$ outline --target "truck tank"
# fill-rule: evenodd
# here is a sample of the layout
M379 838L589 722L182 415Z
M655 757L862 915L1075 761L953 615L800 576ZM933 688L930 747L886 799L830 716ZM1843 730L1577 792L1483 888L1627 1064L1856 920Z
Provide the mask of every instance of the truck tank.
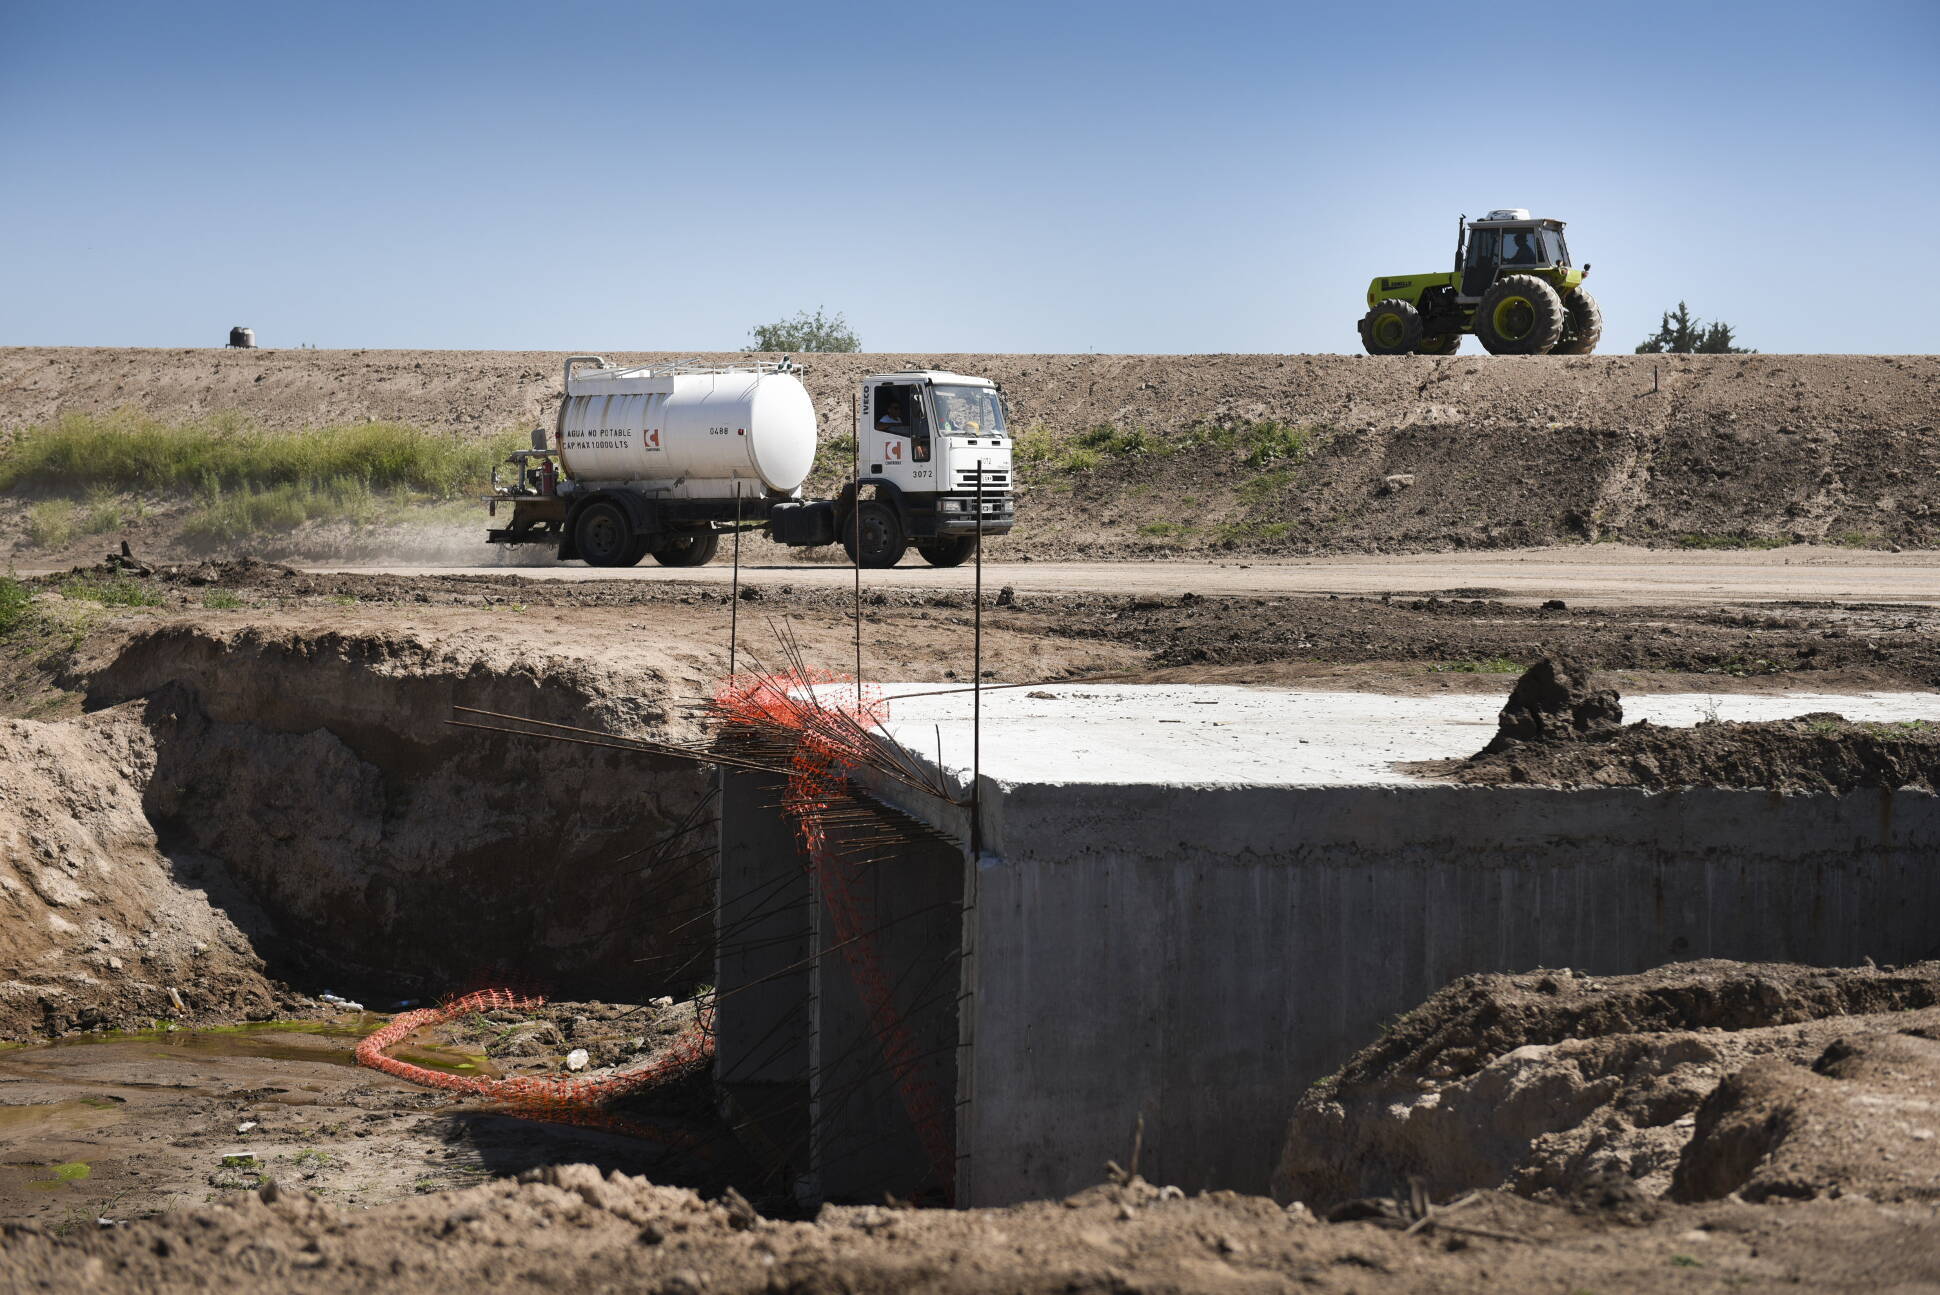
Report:
M817 442L817 420L810 397L795 374L775 364L574 369L576 359L567 363L565 393L555 431L563 467L578 489L625 484L666 498L723 498L735 495L737 482L743 495L793 494L812 468Z

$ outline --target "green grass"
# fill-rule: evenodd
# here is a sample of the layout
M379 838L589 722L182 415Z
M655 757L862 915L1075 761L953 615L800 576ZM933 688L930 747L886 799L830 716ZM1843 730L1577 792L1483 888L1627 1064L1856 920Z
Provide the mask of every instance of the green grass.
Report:
M1195 528L1187 524L1160 521L1143 524L1138 527L1138 533L1143 536L1158 538L1180 537L1191 533Z
M68 414L53 425L25 430L0 457L0 490L24 486L71 491L91 486L111 489L254 488L349 479L377 489L412 490L447 499L486 482L492 466L522 442L511 433L473 442L396 423L349 424L292 432L272 432L256 427L238 414L219 415L175 426L132 411L104 415Z
M139 580L123 576L117 576L103 579L90 576L83 576L68 580L59 586L59 591L65 598L92 601L108 606L140 607L164 605L166 600L161 593Z
M1682 533L1672 538L1679 547L1689 549L1722 550L1753 550L1772 549L1789 546L1795 541L1790 537L1752 536L1741 533Z
M203 607L213 610L234 610L244 608L247 604L241 597L230 591L218 589L206 589L203 594L201 600Z
M1327 431L1324 427L1271 420L1225 422L1202 420L1164 434L1142 426L1129 427L1101 424L1061 439L1040 425L1015 433L1014 458L1021 480L1087 473L1109 466L1195 453L1207 458L1236 460L1242 465L1259 471L1275 464L1296 464L1308 456ZM1291 480L1291 471L1285 467L1269 474L1256 488L1254 503L1283 490Z
M0 637L5 637L31 624L35 620L31 591L20 581L10 576L0 577Z
M312 519L331 518L362 526L376 519L380 511L378 497L368 482L355 476L226 490L213 480L203 489L198 506L183 520L182 536L195 543L221 543L264 533L291 530Z

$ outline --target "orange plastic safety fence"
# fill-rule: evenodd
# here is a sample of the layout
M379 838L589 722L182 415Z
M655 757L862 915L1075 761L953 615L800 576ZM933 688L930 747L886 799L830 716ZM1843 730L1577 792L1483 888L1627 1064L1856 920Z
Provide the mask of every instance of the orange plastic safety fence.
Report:
M424 1067L388 1056L386 1051L422 1028L473 1013L502 1009L530 1010L541 1005L544 999L519 996L504 990L481 990L449 1001L439 1007L405 1012L361 1041L354 1052L359 1063L420 1085L486 1097L537 1112L569 1112L574 1109L602 1105L619 1097L673 1079L709 1062L713 1055L712 1008L704 1008L694 1026L676 1038L672 1046L646 1065L607 1075L577 1077L514 1076L499 1078L459 1075Z
M887 720L888 704L876 687L858 686L852 678L820 671L798 670L785 674L738 676L725 682L715 694L715 711L725 722L771 733L780 730L793 736L793 755L782 807L792 818L831 918L834 937L860 996L885 1063L940 1185L954 1193L954 1149L946 1099L920 1065L920 1053L910 1029L896 1008L875 936L856 892L862 866L835 849L823 817L845 795L844 786L853 771L882 758L872 733Z

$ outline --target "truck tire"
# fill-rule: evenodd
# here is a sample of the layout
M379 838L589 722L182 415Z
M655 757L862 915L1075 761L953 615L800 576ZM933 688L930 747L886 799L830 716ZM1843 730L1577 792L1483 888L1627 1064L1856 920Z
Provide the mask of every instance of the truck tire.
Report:
M1419 312L1413 304L1399 299L1388 299L1380 302L1361 319L1358 326L1366 352L1375 355L1394 355L1410 353L1422 337L1423 327Z
M1483 295L1475 310L1473 330L1485 349L1495 355L1525 355L1549 353L1562 337L1565 313L1561 297L1550 284L1532 275L1516 274L1502 277Z
M856 517L841 527L843 547L855 564L865 568L893 568L906 553L908 544L899 516L894 508L878 499L861 502ZM858 530L861 543L858 551Z
M1459 349L1462 337L1458 332L1437 337L1425 336L1417 343L1415 350L1417 354L1438 356L1455 354Z
M663 539L660 545L652 550L655 561L665 567L696 567L707 564L715 555L718 549L719 537L714 531L696 531L678 532Z
M607 499L589 504L581 513L573 526L576 552L591 567L620 567L637 564L645 549L636 540L630 519L619 505Z
M1551 354L1587 355L1593 352L1600 338L1602 327L1600 308L1592 296L1579 287L1567 295L1563 302L1566 314L1566 321L1562 338L1552 350Z
M976 537L971 535L943 537L916 542L915 548L928 565L939 568L958 567L971 557L976 547Z

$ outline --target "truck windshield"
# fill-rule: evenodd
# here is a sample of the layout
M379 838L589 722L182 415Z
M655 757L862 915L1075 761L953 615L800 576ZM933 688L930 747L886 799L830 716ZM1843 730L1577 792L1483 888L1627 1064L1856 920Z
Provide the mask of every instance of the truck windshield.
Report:
M952 385L935 385L931 390L938 431L946 433L963 433L983 435L1002 435L1005 430L1003 407L999 393L991 387Z

